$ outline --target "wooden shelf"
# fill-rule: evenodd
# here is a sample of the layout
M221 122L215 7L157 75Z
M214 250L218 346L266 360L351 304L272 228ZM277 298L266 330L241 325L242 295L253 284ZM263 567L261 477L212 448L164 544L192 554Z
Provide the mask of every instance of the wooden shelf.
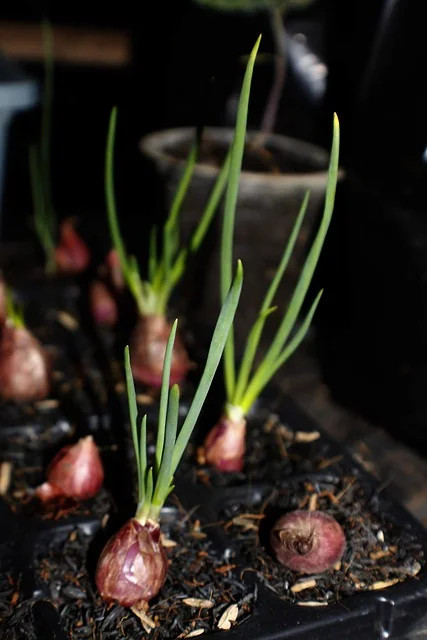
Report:
M125 67L131 62L131 39L129 34L125 31L62 26L53 26L53 32L55 61L100 67ZM43 47L41 25L12 22L0 22L0 50L10 57L24 61L43 61Z

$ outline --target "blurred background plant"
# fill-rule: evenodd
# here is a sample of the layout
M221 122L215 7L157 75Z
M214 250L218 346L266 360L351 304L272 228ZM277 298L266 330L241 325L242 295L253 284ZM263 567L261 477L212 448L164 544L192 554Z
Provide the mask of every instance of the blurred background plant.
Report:
M285 26L285 20L288 11L294 9L304 9L317 0L192 0L198 4L221 11L237 11L252 12L267 11L269 15L269 21L274 47L274 72L273 81L262 118L260 132L267 135L273 132L277 118L277 114L286 79L287 63L287 36ZM257 141L263 143L264 136Z

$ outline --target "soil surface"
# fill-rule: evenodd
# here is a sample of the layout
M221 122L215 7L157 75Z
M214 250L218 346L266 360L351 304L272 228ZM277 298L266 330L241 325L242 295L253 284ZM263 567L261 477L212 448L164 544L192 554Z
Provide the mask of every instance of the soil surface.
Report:
M170 565L166 581L159 595L150 605L142 620L131 611L120 606L105 604L97 592L93 580L87 568L92 538L78 529L73 530L65 539L53 541L40 555L37 566L38 581L58 610L61 621L68 636L73 639L120 640L124 638L180 638L191 637L191 633L217 629L226 623L227 611L237 611L237 620L231 624L241 624L250 613L255 595L254 589L241 582L233 572L233 557L215 550L204 528L197 519L182 511L177 511L177 518L164 528Z
M318 431L300 431L291 429L292 425L288 425L281 422L277 415L266 409L261 408L253 411L248 417L246 439L246 451L243 472L221 473L210 467L202 465L196 465L194 460L197 456L197 447L191 443L188 452L188 457L183 463L180 472L193 482L216 486L233 486L245 484L271 482L275 487L292 474L312 473L331 468L338 463L339 459L331 456L329 443L323 439ZM203 417L206 434L212 424L208 426L207 421L208 415Z
M346 598L367 590L380 590L416 576L425 562L423 551L411 529L402 529L379 508L376 492L367 493L355 476L329 476L324 479L290 481L287 488L252 492L249 487L246 499L235 501L226 506L221 514L223 526L233 544L237 557L243 561L248 571L255 572L259 580L273 593L280 598L296 604L313 603L321 606L342 601ZM287 569L274 559L269 544L269 533L274 522L283 514L296 509L318 509L334 517L341 525L346 536L347 546L341 561L330 571L318 575L302 576Z
M13 575L13 573L6 570L2 567L0 574L0 637L3 640L39 640L33 626L32 613L32 605L34 601L23 598L20 589L20 583Z

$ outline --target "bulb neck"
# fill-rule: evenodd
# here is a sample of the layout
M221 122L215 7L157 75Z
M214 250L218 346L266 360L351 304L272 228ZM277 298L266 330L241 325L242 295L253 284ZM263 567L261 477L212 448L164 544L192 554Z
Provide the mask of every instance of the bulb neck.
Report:
M226 403L224 411L226 417L233 422L237 423L242 421L245 417L245 412L240 406L234 405L230 403Z

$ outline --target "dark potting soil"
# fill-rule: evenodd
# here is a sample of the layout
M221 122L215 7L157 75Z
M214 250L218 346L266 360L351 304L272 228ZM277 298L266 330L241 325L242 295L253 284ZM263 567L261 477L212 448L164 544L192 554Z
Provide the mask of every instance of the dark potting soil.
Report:
M108 515L116 510L111 494L103 487L94 498L80 502L73 499L64 497L44 503L40 501L34 493L34 489L44 480L41 467L13 467L11 475L11 482L8 490L2 497L14 514L35 520L52 521L62 520L67 518L92 517L101 521Z
M33 599L25 599L22 595L20 587L20 582L14 577L13 573L2 567L0 574L0 638L3 640L39 640L33 626L32 611Z
M289 482L288 487L278 490L248 491L243 499L236 499L225 506L220 515L224 529L232 542L238 558L243 560L247 571L254 572L262 584L282 599L303 606L326 606L335 602L341 602L345 608L345 598L367 590L378 591L408 579L414 579L426 561L420 544L410 528L402 528L382 511L378 505L376 491L367 492L356 477L348 476L335 477L331 475L323 479ZM277 562L272 555L269 543L269 532L276 519L285 513L297 509L318 509L333 516L341 525L346 536L347 546L341 561L330 571L317 575L303 575L294 573Z
M185 638L221 627L228 612L238 610L237 620L231 624L241 624L250 614L255 597L255 589L244 584L233 573L233 557L215 551L201 523L184 512L178 512L177 516L163 529L169 541L167 548L170 564L166 581L158 597L151 603L147 613L148 619L141 620L133 612L118 605L104 603L96 590L92 576L88 571L88 558L92 537L76 528L61 541L53 541L37 560L38 581L58 610L61 623L70 638L94 640L120 640L124 638L149 638L153 640L161 638Z
M243 158L242 169L249 172L278 174L285 173L308 173L321 170L317 164L311 164L306 157L303 162L300 157L293 155L286 156L283 152L275 149L269 146L268 142L264 145L255 146L253 143L246 144ZM202 143L198 156L198 163L221 167L225 160L229 147L222 143L209 139L205 139ZM188 157L189 149L189 144L183 142L181 145L172 147L165 150L178 159L184 160Z

